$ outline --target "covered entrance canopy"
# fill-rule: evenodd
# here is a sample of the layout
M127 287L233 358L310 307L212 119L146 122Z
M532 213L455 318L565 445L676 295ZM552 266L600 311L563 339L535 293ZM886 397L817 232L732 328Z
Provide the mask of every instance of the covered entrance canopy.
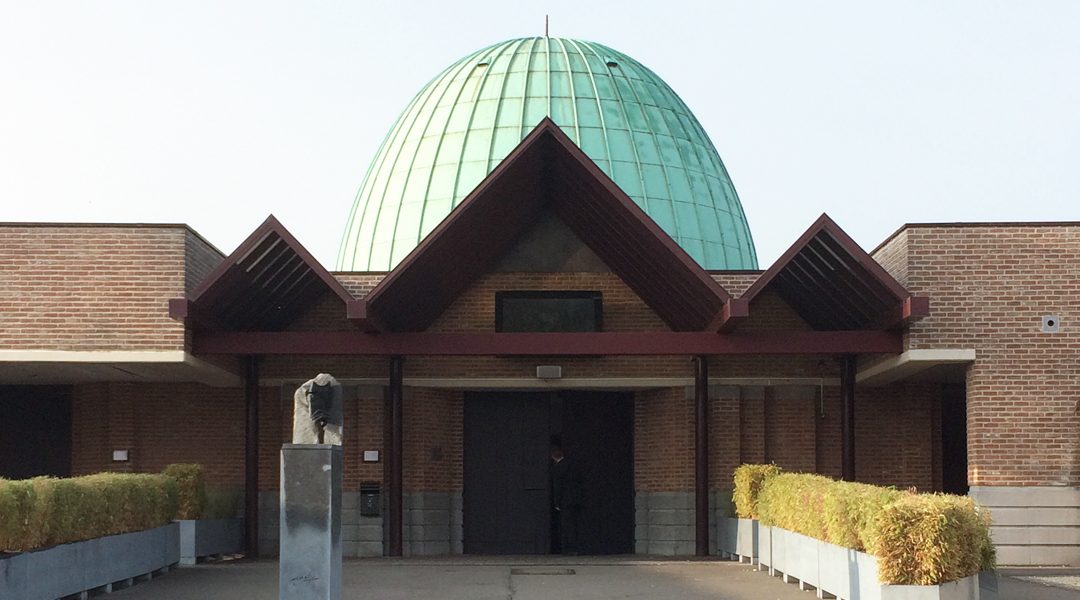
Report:
M929 313L927 300L912 296L824 214L791 248L742 295L736 299L695 262L547 118L400 264L364 295L354 295L312 257L276 219L270 217L188 297L170 300L170 315L188 323L194 353L248 356L248 490L257 490L257 414L254 407L258 380L256 357L263 355L373 355L389 357L387 477L391 555L401 553L401 455L403 356L565 356L684 355L695 360L697 549L702 554L708 550L707 404L709 355L817 354L842 356L844 476L853 477L853 416L856 354L898 354L903 351L902 325ZM645 331L554 333L436 333L427 329L466 289L493 267L545 211L555 215L655 313L666 327ZM757 305L754 300L765 291L775 291L810 327L793 331L745 327ZM289 331L311 302L328 294L352 328L324 331ZM253 496L249 492L249 536L256 537Z

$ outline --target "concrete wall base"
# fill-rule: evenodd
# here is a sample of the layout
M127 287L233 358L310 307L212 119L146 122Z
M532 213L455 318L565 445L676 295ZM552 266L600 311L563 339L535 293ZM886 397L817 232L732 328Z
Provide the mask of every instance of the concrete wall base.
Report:
M1060 486L973 486L968 495L990 510L993 519L991 534L997 549L998 564L1010 566L1080 566L1080 487Z

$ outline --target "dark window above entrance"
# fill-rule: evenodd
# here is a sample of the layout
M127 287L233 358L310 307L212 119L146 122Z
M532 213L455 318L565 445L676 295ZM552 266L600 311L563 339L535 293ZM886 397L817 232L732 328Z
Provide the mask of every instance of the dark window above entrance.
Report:
M584 291L509 291L496 293L496 332L594 332L602 330L602 296L600 292Z

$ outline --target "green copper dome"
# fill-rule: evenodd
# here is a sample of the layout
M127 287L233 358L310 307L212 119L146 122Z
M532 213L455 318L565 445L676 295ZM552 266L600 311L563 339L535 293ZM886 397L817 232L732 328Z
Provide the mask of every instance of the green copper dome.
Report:
M388 270L394 267L476 187L545 116L550 116L636 203L706 269L757 269L756 253L741 204L719 156L703 128L675 92L654 73L630 57L597 43L568 39L539 37L510 40L479 50L448 67L421 90L394 124L369 168L349 216L337 263L338 270Z

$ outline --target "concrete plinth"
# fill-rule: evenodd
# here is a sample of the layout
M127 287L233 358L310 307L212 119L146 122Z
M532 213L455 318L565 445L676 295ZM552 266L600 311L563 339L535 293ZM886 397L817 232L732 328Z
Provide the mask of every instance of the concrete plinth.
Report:
M341 540L342 510L342 452L340 446L321 444L284 444L281 451L281 479L279 596L280 600L341 600L342 545Z

